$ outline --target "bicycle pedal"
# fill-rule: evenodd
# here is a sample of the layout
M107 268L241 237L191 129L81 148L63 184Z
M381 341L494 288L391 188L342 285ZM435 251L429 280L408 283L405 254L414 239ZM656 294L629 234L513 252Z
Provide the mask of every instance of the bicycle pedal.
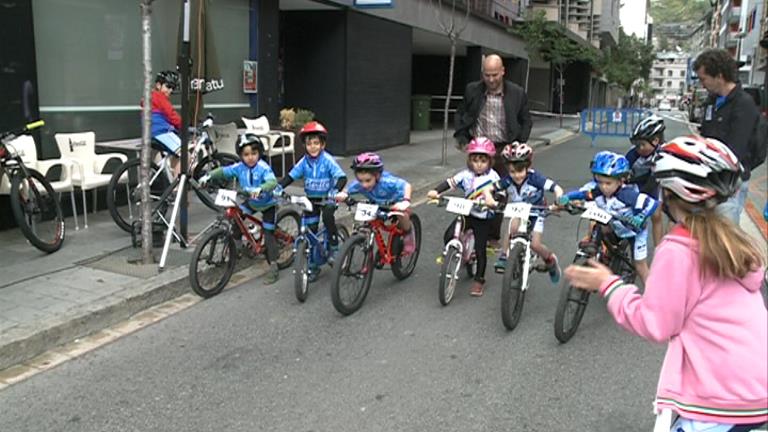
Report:
M495 267L494 265L494 269L495 273L500 274L504 274L505 272L505 268L501 267Z

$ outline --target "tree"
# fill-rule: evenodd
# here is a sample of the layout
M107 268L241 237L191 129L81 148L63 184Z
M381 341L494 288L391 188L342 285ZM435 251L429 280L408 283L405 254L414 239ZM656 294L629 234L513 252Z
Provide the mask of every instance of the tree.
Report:
M669 23L674 23L686 21L700 21L712 7L709 0L651 0L650 16L652 16L654 24Z
M152 231L151 202L149 180L149 173L151 158L151 105L152 75L151 52L151 4L154 0L141 0L140 6L141 14L143 54L144 102L142 110L142 135L140 177L141 189L142 217L142 252L141 259L144 264L151 264L154 260L152 253Z
M619 40L617 46L605 52L600 62L600 67L608 81L617 84L628 93L632 90L633 85L639 79L647 80L649 76L655 56L653 47L633 35L627 35L620 27L619 34Z
M447 165L448 127L449 104L452 96L456 46L457 41L467 24L470 10L469 5L462 1L465 12L462 20L457 22L456 10L457 0L451 0L451 5L448 11L443 10L443 0L431 0L437 4L433 3L436 19L441 29L449 39L451 47L450 52L448 87L443 112L443 125L441 166ZM448 17L444 19L444 13L448 13Z
M564 97L563 90L563 75L566 67L575 62L584 62L591 65L595 64L600 55L594 47L581 44L568 37L562 25L547 20L543 11L537 11L531 18L513 29L511 31L523 39L526 44L526 50L533 55L539 54L542 59L550 63L559 77L560 113L560 119L562 123L563 101Z

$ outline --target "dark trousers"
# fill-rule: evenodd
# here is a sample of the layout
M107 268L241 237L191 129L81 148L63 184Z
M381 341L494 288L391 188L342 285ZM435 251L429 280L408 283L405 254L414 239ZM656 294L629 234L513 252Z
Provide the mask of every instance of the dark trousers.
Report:
M318 232L320 217L322 214L322 221L329 235L329 240L332 245L338 245L338 240L337 236L338 230L335 221L335 212L337 207L334 205L323 205L319 204L324 200L318 200L310 199L313 205L313 211L304 215L303 218L307 220L306 224L311 231L316 234Z
M489 234L492 224L492 220L480 219L470 216L466 216L465 230L469 228L473 229L474 241L474 248L477 260L477 271L473 279L480 282L486 282L484 277L487 264L487 256L486 247L488 242ZM444 244L446 244L452 239L456 220L454 220L445 231L444 236Z
M276 207L272 206L262 211L262 222L264 225L264 230L266 253L267 262L271 264L277 261L278 254L278 246L274 234L276 219Z

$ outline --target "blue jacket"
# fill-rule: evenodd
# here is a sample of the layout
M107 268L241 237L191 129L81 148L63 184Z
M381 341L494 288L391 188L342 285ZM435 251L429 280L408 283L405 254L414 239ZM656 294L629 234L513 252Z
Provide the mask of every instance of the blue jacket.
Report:
M530 168L526 177L522 184L518 186L513 181L511 176L507 175L498 182L495 186L495 190L506 190L509 202L513 203L520 202L525 202L534 205L544 205L544 190L554 192L557 185L554 181L546 177Z
M332 190L339 179L347 177L332 155L323 150L316 158L312 158L307 154L290 170L289 175L293 180L304 179L304 187L306 195L311 198L325 198L330 190Z
M277 184L276 178L270 166L264 160L259 160L257 164L249 168L245 163L240 162L214 170L210 174L212 179L237 179L238 183L238 189L245 192L251 192L257 188L261 188L262 192L257 199L249 199L247 203L250 208L257 211L261 211L275 205L276 201L271 192Z
M347 190L349 195L358 194L362 195L372 202L382 206L396 203L403 200L407 183L405 180L395 176L384 170L373 189L369 191L364 189L357 180L353 180L349 185Z

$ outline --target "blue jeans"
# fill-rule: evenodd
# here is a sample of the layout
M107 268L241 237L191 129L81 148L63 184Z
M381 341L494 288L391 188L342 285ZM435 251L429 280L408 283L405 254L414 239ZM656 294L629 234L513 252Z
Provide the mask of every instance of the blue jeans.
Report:
M749 181L744 181L734 195L717 207L718 213L734 222L738 226L740 221L740 217L745 205L749 187Z

